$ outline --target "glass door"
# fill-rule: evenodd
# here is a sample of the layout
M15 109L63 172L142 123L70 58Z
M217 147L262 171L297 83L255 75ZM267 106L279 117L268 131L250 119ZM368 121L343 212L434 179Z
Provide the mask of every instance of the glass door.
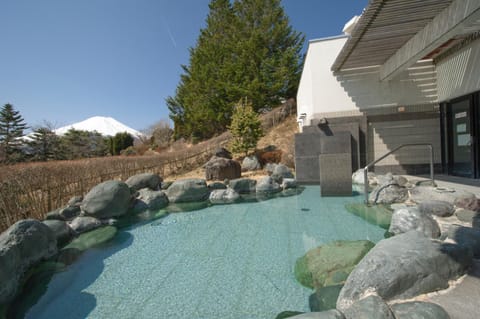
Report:
M472 116L471 97L467 97L449 104L448 120L449 120L449 157L449 174L458 176L469 177L474 177L474 158L473 139Z

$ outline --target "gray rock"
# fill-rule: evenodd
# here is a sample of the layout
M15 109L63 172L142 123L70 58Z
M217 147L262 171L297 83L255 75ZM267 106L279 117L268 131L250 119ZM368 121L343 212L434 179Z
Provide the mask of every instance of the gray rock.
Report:
M376 204L385 204L400 203L405 202L408 198L408 190L404 187L399 186L396 182L380 184L370 193L369 198L369 202Z
M360 185L364 185L364 170L362 169L360 169L358 170L352 174L352 183L355 184ZM368 172L367 177L369 185L373 185L377 184L376 177L375 179L375 174L372 172Z
M273 172L275 168L278 165L274 163L267 163L264 167L265 170L268 174L269 175L273 174Z
M282 182L281 187L283 190L288 189L295 188L297 187L297 183L295 179L293 178L284 178Z
M383 175L376 175L375 180L376 178L377 184L381 185L384 184L398 184L394 178L393 174L389 172Z
M163 180L158 174L150 173L141 173L143 174L139 174L129 177L125 182L133 191L137 191L141 189L148 188L152 190L159 190L162 182Z
M394 315L386 303L379 296L372 295L360 300L356 302L350 307L344 311L344 315L346 319L395 319Z
M454 203L458 208L462 208L471 210L476 212L480 212L480 199L477 198L473 196L464 196L456 198Z
M480 258L480 229L476 228L472 228L455 225L451 225L448 230L448 237L452 239L456 242L461 245L469 248L472 252L475 258Z
M165 181L161 183L161 187L160 185L161 190L165 190L169 188L173 183L173 181Z
M464 274L472 263L472 256L468 249L459 245L447 244L433 241L416 231L411 231L381 241L363 258L349 276L339 296L337 303L337 309L344 310L360 299L367 292L375 293L387 301L400 298L410 298L425 293L447 288L449 280L455 279Z
M73 235L72 229L71 229L65 221L57 220L46 220L42 222L51 229L54 234L57 241L58 246L61 246L68 242L72 239Z
M166 190L166 194L168 198L170 203L180 203L204 201L208 198L209 194L209 190L204 179L193 178L189 179L178 180L172 183L172 185Z
M81 205L81 209L85 214L93 216L97 218L102 219L118 216L121 216L127 213L132 200L130 189L127 184L119 181L107 181L93 187L86 195Z
M214 156L204 165L205 171L206 180L216 180L233 179L241 177L241 166L237 161L230 159L219 157Z
M18 291L23 275L29 268L42 260L50 257L57 253L57 244L55 235L48 226L39 221L31 219L19 221L0 234L0 305L6 304L12 300Z
M134 210L137 212L143 211L148 209L151 210L157 210L165 207L168 205L169 201L166 194L162 191L155 191L148 188L145 188L138 191L138 195L134 205Z
M295 319L345 319L344 315L339 311L337 310L327 310L329 311L307 313L298 315L290 318Z
M425 214L435 215L441 217L447 217L452 216L455 210L454 206L450 203L445 201L433 200L427 200L422 202L418 205L418 209L422 212L427 213Z
M445 201L453 204L457 198L475 198L475 195L466 191L444 188L428 186L417 186L410 190L410 197L413 202L419 203L430 200L436 200Z
M228 189L223 189L213 190L210 194L209 199L212 204L230 204L236 202L240 197L240 196L237 192L230 188L226 188Z
M456 217L461 221L465 222L472 223L474 218L476 217L478 213L474 211L466 209L461 208L455 211L455 213Z
M61 217L62 215L63 220L71 220L76 217L80 215L81 211L81 210L79 205L73 205L60 209L59 213Z
M450 319L449 315L442 307L438 305L433 303L421 302L406 302L408 303L395 304L391 306L391 309L394 314L396 319Z
M226 149L222 147L220 147L215 150L215 154L213 154L217 157L218 157L229 159L233 159L232 158L231 152Z
M209 191L210 190L227 189L227 187L225 183L219 182L215 182L208 184Z
M62 209L57 209L47 213L45 219L48 220L61 220L61 221L65 220L63 216L60 214L60 210Z
M254 193L256 190L256 180L245 178L241 178L239 179L235 179L230 181L229 183L229 187L236 191L237 193L242 194Z
M275 182L281 184L284 178L294 178L294 176L293 174L287 166L283 164L277 164L274 168L272 173L271 176Z
M88 216L79 216L74 219L68 224L73 231L77 233L84 233L102 226L102 222L98 219L94 217Z
M414 207L409 208L401 209L393 211L389 232L396 235L407 232L412 230L416 230L423 233L427 237L436 238L440 237L441 233L438 223L432 218L432 216L422 212Z
M256 188L256 192L259 193L265 193L269 194L276 193L282 191L282 189L279 184L274 181L272 177L268 176L266 176L257 181Z
M67 206L80 206L80 205L83 200L83 196L74 196L68 201Z
M241 167L242 172L249 171L253 171L261 169L261 165L257 157L258 156L252 155L245 157L242 162Z
M46 214L46 219L49 220L57 220L66 221L71 220L81 214L81 210L78 204L73 204L75 205L70 205L66 207L57 209L53 211Z
M317 289L309 298L309 302L310 310L314 312L330 310L336 308L336 303L341 289L342 289L343 285L334 285L332 286L327 286Z

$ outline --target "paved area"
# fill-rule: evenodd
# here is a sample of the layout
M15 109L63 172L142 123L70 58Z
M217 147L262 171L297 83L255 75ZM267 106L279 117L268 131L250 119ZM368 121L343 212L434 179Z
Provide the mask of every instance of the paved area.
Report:
M450 315L452 319L476 319L480 318L480 260L476 260L473 267L465 278L453 288L451 288L445 292L429 295L425 301L430 301L441 305ZM442 175L435 176L435 181L439 187L458 189L464 190L473 193L480 198L480 181L476 180L458 177ZM425 176L404 176L411 181L418 180L426 180Z
M444 308L449 314L452 319L478 319L480 316L480 261L476 260L475 264L466 277L456 286L445 293L432 296L427 298L426 301L430 301L438 304Z

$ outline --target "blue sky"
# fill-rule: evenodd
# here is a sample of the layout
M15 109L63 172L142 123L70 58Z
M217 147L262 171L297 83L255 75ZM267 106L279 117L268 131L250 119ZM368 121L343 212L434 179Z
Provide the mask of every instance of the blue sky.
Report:
M208 0L0 0L0 106L10 102L22 115L29 126L41 125L45 120L58 127L80 121L92 116L110 116L133 128L141 130L162 119L168 119L168 111L164 98L174 94L180 75L182 64L188 64L188 48L193 46L208 14ZM295 30L305 33L307 40L340 34L344 24L354 15L359 15L369 0L281 0Z

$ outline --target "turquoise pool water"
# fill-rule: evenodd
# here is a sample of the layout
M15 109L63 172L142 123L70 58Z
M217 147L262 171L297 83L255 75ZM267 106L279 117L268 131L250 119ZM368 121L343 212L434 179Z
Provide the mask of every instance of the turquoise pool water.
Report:
M312 291L297 283L292 272L296 259L313 247L338 239L354 240L367 239L376 242L383 238L384 230L368 223L343 209L346 202L361 202L362 196L350 197L320 198L318 187L308 185L302 193L296 196L277 198L265 201L210 207L198 211L171 214L164 218L120 230L114 240L105 245L86 252L65 271L55 275L50 282L47 290L39 300L26 314L26 318L177 318L206 318L273 319L280 312L286 310L309 311L308 298Z

